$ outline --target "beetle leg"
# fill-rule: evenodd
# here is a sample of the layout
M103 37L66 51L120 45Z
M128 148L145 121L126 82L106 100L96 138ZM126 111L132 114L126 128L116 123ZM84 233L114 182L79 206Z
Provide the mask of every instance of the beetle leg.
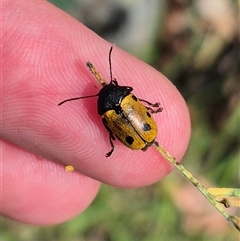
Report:
M143 99L140 99L139 97L139 101L143 102L148 104L150 106L144 106L153 114L158 113L162 111L163 109L164 108L160 107L160 103L159 102L155 103L154 104L150 102ZM158 108L155 110L152 108L150 107Z
M149 107L147 107L145 106L147 110L149 110L152 114L156 114L157 113L162 112L163 108L161 107L157 108L159 109L154 110L153 108Z
M112 132L110 130L109 132L109 139L111 146L112 149L106 154L106 157L110 157L114 150L114 147L113 140L115 140L115 138Z
M110 83L111 84L118 85L118 83L116 79L117 78L113 78Z
M114 146L113 142L115 139L115 137L112 132L109 128L107 124L106 120L103 116L102 120L103 124L109 133L109 139L111 146L112 149L106 154L106 157L110 157L114 150Z
M149 106L154 107L159 107L160 105L160 103L159 102L155 103L154 104L150 102L143 99L137 98L142 102L144 102L148 104Z

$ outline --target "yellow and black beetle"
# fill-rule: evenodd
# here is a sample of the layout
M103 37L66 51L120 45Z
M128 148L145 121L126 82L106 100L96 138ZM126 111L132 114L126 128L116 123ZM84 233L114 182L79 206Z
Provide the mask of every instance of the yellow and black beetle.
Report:
M87 96L73 98L62 101L57 105L61 105L66 102L85 98L98 97L98 114L102 116L102 120L105 127L109 133L109 138L112 149L106 154L106 157L110 157L114 149L113 141L116 137L126 146L133 150L145 150L154 143L157 133L157 126L150 113L157 113L162 111L159 103L153 104L145 100L138 98L130 92L132 92L133 88L129 86L120 86L115 78L112 77L111 55L113 47L111 47L109 53L109 58L110 76L111 80L109 84L106 83L92 63L87 62L87 66L98 81L102 86L102 88L98 94ZM146 103L149 106L144 106L142 102Z

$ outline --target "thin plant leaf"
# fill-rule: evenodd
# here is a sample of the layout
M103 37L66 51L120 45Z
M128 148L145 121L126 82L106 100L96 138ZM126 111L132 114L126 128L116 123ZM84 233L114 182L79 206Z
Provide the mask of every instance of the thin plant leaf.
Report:
M173 165L183 176L199 190L214 207L228 220L233 227L240 231L240 222L238 217L230 215L228 212L226 212L222 204L215 200L214 196L208 192L206 188L196 179L192 176L192 174L185 169L184 166L177 162L175 158L162 147L159 143L155 141L153 145L161 155Z

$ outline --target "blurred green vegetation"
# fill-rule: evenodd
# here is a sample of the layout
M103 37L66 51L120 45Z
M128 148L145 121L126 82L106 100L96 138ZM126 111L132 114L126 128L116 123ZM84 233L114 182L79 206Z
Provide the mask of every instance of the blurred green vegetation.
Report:
M240 110L239 93L240 89L239 80L240 63L239 54L239 42L237 28L231 20L237 18L238 1L219 1L228 10L228 14L214 14L215 18L207 13L207 6L199 5L194 1L183 1L171 0L168 4L168 10L165 17L164 30L159 31L159 37L156 41L155 50L150 62L154 66L171 80L183 95L189 107L192 123L192 134L189 147L183 161L184 166L209 187L239 187ZM128 241L133 240L144 241L167 240L184 241L193 240L230 241L237 240L238 234L222 217L213 207L209 207L207 201L174 170L170 175L160 182L148 187L128 190L102 185L100 192L90 207L81 215L63 224L50 227L37 227L16 222L5 218L1 219L3 241L39 241L60 240L83 241ZM201 207L201 212L194 211L197 206ZM59 1L63 7L65 1ZM217 7L211 11L218 11Z

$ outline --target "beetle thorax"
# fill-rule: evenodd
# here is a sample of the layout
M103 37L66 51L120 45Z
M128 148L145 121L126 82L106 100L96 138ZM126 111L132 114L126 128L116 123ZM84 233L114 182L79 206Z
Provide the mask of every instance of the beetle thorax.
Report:
M125 86L121 86L113 84L109 84L105 86L100 90L98 100L98 113L99 115L103 115L106 111L110 110L114 110L118 111L120 106L120 104L123 98L131 93L132 89L131 87Z

